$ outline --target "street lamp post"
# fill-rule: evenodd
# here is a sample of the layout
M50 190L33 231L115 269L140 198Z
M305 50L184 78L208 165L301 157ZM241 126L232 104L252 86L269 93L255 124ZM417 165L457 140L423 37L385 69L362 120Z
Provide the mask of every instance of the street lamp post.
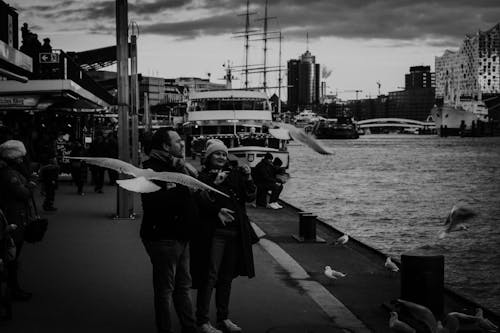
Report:
M118 138L119 152L119 158L123 161L130 162L129 125L129 91L128 68L128 5L127 0L116 0L116 19L117 61L117 97L119 124ZM119 186L117 189L117 213L116 218L123 219L131 218L134 216L133 207L133 202L130 194ZM124 176L120 175L120 178Z

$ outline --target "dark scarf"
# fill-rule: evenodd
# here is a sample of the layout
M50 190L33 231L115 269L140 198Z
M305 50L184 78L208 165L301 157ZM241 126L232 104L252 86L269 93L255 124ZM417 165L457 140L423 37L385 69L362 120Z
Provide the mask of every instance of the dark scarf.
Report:
M172 168L178 172L186 174L196 178L198 175L196 169L182 158L175 157L166 151L157 149L152 149L149 155L150 158L154 158L159 160L166 164L170 168Z

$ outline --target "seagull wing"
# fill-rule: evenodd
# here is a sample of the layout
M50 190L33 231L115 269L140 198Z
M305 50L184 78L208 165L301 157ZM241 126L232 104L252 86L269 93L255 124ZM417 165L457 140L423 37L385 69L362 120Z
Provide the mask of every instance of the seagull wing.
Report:
M307 134L302 130L290 124L282 123L277 124L280 128L284 128L288 130L289 134L293 139L302 143L306 145L315 151L321 154L326 155L330 155L331 153L323 148L313 137Z
M431 333L437 333L437 322L434 316L430 310L427 307L408 301L403 300L398 298L397 302L406 308L413 317L419 321L423 322L429 329Z
M116 181L119 186L129 191L140 193L148 193L157 191L161 189L161 187L148 180L144 177L138 177L138 178L118 180Z
M228 197L228 195L188 175L180 173L174 172L156 172L147 170L145 177L151 180L155 180L162 181L170 183L174 183L186 186L195 190L207 190L215 192L223 196Z
M111 158L91 157L68 157L69 159L73 159L82 160L89 164L98 166L114 170L118 172L136 177L139 177L143 175L144 169L139 168L131 164L118 159Z

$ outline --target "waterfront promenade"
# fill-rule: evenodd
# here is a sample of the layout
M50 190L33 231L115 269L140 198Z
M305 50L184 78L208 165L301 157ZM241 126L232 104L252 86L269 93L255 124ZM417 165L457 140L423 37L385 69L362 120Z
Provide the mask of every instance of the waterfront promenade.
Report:
M14 321L0 324L0 332L10 333L53 332L154 332L151 266L138 236L140 217L135 220L110 220L115 210L116 187L106 186L103 195L91 192L84 196L77 196L75 188L67 182L62 182L57 194L56 204L59 209L55 214L46 214L50 220L49 229L43 242L36 244L27 244L22 257L21 280L23 286L34 293L33 299L27 303L15 302L14 307ZM399 297L399 275L390 274L383 266L385 257L353 240L341 248L322 243L310 244L298 243L291 237L298 233L298 215L296 209L288 205L280 211L249 207L249 215L262 237L254 249L256 275L255 279L237 278L234 283L230 317L244 328L246 333L345 332L387 332L389 314L383 304ZM473 312L473 308L446 296L445 311ZM348 274L346 278L333 281L322 275L325 264ZM341 235L336 231L319 223L317 235L330 241ZM134 195L136 212L140 215L141 209L138 195Z
M0 333L71 332L155 332L154 323L151 266L138 236L140 220L113 220L109 218L115 210L115 187L106 186L103 194L90 192L83 196L78 196L74 187L63 181L57 193L56 204L59 209L55 214L46 214L50 221L49 229L43 242L36 244L27 244L22 255L21 284L35 295L29 302L14 302L14 319L10 322L0 323ZM235 280L231 308L231 318L245 328L245 332L306 332L342 332L337 325L309 295L300 288L272 256L259 244L254 249L257 276L253 279L241 278ZM140 212L140 203L136 194L136 212Z

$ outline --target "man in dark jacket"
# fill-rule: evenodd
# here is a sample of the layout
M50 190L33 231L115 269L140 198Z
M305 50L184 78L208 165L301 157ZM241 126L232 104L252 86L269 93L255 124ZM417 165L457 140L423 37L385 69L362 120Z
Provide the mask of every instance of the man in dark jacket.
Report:
M277 181L276 176L275 168L273 165L273 157L271 153L266 153L264 157L256 166L254 172L254 178L257 188L256 201L256 205L258 206L276 209L283 208L277 202L280 194L283 188L282 184ZM269 200L269 205L267 202L267 194L269 190L271 193Z
M163 188L157 192L142 194L143 218L140 233L143 242L153 267L153 276L154 298L156 325L158 332L172 333L171 303L173 298L173 304L179 318L183 333L196 333L196 325L190 296L191 278L189 270L189 240L193 232L192 227L197 221L198 216L193 195L187 187L176 184L170 184L163 182L156 183ZM145 169L150 168L156 171L165 171L191 174L183 158L183 141L175 131L161 127L152 137L152 148L149 159L142 164Z

